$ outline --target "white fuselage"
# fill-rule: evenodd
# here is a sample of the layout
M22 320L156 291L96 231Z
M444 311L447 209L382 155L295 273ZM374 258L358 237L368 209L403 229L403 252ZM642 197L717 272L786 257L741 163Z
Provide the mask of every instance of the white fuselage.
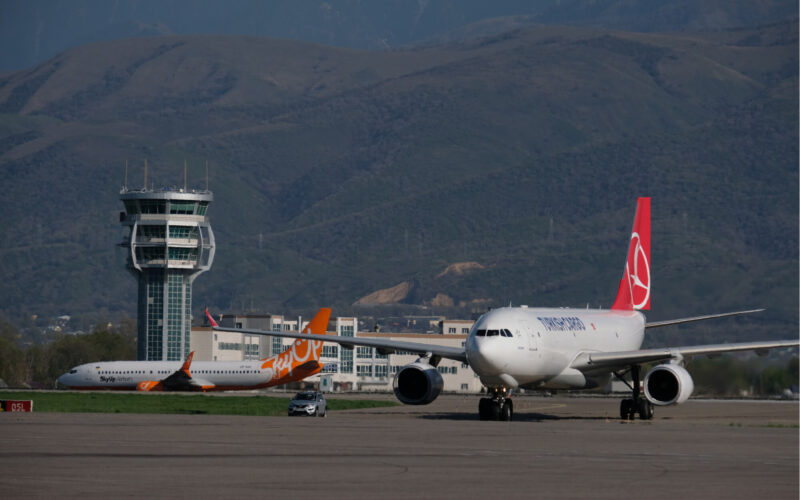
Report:
M74 368L59 378L57 383L61 387L80 389L134 390L139 382L162 380L180 369L184 361L110 361L84 364ZM263 387L270 383L274 375L272 369L262 369L263 361L256 360L248 361L210 362L199 361L192 363L190 370L193 379L205 385L213 385L218 390L232 388L254 388Z
M523 306L495 309L483 315L472 328L466 343L466 355L470 365L485 386L490 387L564 389L588 389L606 385L610 375L607 370L587 375L569 366L580 353L593 352L627 351L639 349L643 341L645 321L644 315L636 311L601 310L558 308L528 308Z

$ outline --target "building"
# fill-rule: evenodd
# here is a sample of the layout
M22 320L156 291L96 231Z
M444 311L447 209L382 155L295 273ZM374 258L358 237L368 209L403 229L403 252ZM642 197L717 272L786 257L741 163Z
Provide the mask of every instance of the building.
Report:
M335 391L362 391L391 392L395 375L402 367L415 361L419 355L401 352L397 353L381 354L376 348L359 346L349 349L337 344L327 343L323 345L321 360L324 367L320 374L307 378L306 382L320 384L323 376L328 378L328 385ZM294 339L287 338L249 335L242 333L213 331L208 327L195 327L192 331L192 346L196 360L237 360L248 359L248 345L260 345L260 359L277 354L290 346ZM358 332L358 318L352 317L339 317L331 320L331 334L349 337L379 338L458 347L463 347L468 335L460 332L463 327L474 322L456 320L452 324L458 325L459 333L438 334ZM445 392L478 393L482 387L480 380L467 364L451 360L443 359L437 368L443 379ZM228 327L294 331L297 324L306 325L300 317L297 322L288 322L280 316L266 315L255 315L231 316L223 315L220 324ZM260 342L252 337L261 337Z
M191 333L191 350L195 351L195 360L212 361L231 361L261 359L280 353L291 343L291 339L261 335L251 335L244 333L213 331L210 327L194 327ZM308 322L299 318L295 320L288 320L279 315L271 315L245 314L243 315L222 315L217 322L222 326L235 328L286 331L298 332L297 325L306 326Z
M137 360L179 360L185 358L190 350L192 282L201 273L208 270L213 263L215 247L214 236L208 220L207 209L214 196L210 191L165 190L128 190L126 186L119 195L126 211L120 213L120 223L127 231L120 245L127 249L126 267L138 280L137 335Z
M439 333L447 335L454 334L467 335L471 329L475 322L475 320L450 320L444 319L438 323L439 329Z

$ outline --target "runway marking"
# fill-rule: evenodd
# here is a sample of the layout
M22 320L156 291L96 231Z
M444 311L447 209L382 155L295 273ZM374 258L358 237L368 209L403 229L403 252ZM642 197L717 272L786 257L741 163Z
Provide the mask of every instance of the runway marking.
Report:
M525 405L521 405L521 409L532 410L540 410L551 409L566 408L568 404L549 404L547 405L537 406L533 405L531 406Z

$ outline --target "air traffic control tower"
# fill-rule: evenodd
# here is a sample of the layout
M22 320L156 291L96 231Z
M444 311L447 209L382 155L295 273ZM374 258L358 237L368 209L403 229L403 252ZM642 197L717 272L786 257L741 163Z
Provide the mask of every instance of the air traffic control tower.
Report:
M129 228L120 245L127 250L127 269L138 279L137 338L137 360L182 360L190 353L192 283L197 276L211 267L215 251L215 240L206 213L213 196L212 192L180 189L146 190L129 190L123 186L120 196L125 208L120 214L120 225Z

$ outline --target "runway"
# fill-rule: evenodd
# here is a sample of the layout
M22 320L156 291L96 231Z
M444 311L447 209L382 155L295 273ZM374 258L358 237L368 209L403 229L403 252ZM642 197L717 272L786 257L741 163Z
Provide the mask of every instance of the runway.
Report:
M798 402L690 401L678 407L658 408L653 421L622 422L617 417L619 400L607 398L517 397L514 422L478 422L476 396L442 396L429 406L330 412L328 418L246 417L187 415L66 414L46 413L0 415L0 490L4 498L31 497L173 497L446 498L665 498L729 499L734 498L798 499Z

